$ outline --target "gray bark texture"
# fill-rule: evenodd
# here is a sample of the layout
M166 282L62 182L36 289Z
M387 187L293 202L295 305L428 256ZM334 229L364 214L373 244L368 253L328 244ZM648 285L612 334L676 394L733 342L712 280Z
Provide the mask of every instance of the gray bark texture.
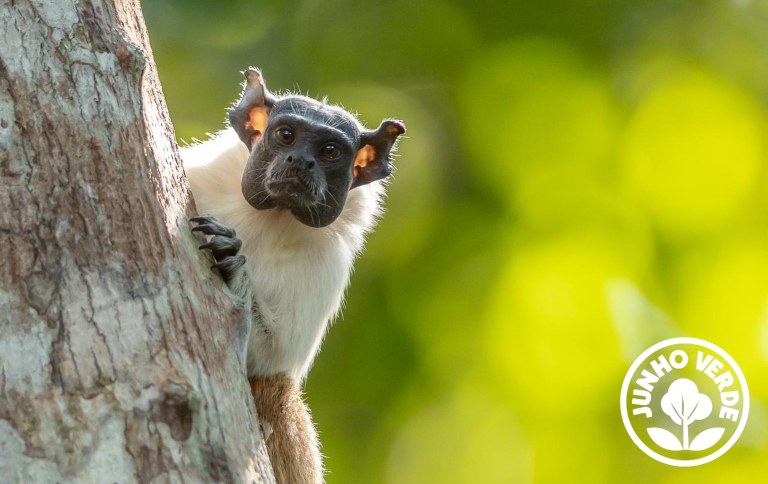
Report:
M0 482L30 483L79 482L275 482L254 413L248 385L233 347L241 316L224 294L221 280L209 270L211 262L200 253L187 221L193 210L166 106L162 95L138 0L0 0L0 293Z

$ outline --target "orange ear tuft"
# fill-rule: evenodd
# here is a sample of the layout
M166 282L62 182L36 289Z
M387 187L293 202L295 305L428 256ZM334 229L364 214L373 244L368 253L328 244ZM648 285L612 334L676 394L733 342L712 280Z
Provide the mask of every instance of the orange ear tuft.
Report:
M253 144L261 138L265 130L268 118L268 109L265 107L255 107L249 111L248 118L245 123L245 130L253 130L254 134L252 134L251 139Z
M357 178L360 174L361 169L367 166L369 162L375 160L376 156L376 152L374 147L370 145L366 145L359 149L356 157L354 161L354 174Z

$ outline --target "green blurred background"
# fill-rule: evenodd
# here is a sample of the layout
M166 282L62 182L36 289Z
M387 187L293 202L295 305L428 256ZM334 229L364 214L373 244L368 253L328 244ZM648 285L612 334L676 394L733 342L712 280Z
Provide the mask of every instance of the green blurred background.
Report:
M335 323L312 370L306 388L327 457L328 483L766 482L768 463L766 406L768 398L768 116L768 4L765 0L637 1L612 0L552 1L357 1L349 0L255 1L145 0L143 6L165 94L179 139L200 138L223 127L226 107L238 97L243 67L260 66L272 90L296 90L343 104L373 127L385 116L404 119L409 135L401 144L385 216L356 267L342 319ZM747 430L733 449L712 463L692 469L674 468L655 462L635 447L622 426L618 403L621 382L632 360L645 348L666 337L686 335L708 339L728 351L744 369L753 397Z

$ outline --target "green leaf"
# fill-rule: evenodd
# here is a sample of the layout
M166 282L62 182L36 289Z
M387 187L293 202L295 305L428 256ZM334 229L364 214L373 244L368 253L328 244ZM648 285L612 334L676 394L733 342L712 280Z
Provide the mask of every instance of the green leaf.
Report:
M674 451L683 450L681 443L672 433L662 428L648 428L647 431L651 438L656 444L665 449Z
M699 451L708 449L717 443L723 435L725 428L710 428L700 433L694 438L689 447L689 450Z

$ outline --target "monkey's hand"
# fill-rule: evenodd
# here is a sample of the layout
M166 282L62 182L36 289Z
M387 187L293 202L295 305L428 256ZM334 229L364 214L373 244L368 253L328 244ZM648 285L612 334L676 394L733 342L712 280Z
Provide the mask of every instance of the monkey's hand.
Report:
M243 324L237 329L237 346L241 363L245 372L247 364L247 348L253 322L253 314L254 306L245 265L246 259L244 255L238 254L242 244L241 240L237 238L235 230L224 225L212 217L205 216L191 217L190 222L198 224L190 230L213 236L210 240L198 247L202 250L210 250L215 262L212 268L218 270L230 291L234 303L244 313Z
M209 249L214 257L215 263L213 267L217 269L228 286L233 289L232 284L238 276L245 263L245 255L237 255L242 245L241 239L236 238L235 230L224 225L212 217L204 216L190 218L190 222L199 224L191 229L195 231L214 236L207 242L198 247L202 250Z

